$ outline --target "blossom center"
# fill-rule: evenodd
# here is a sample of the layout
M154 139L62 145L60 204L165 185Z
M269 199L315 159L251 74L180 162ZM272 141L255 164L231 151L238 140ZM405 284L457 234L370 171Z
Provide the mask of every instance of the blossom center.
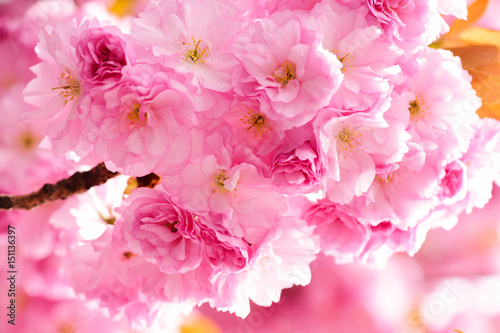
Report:
M127 116L130 121L132 124L139 123L147 123L148 117L146 111L144 114L142 119L141 120L140 105L139 103L135 103L133 108L128 114Z
M425 102L423 99L423 95L419 95L416 99L410 102L409 105L410 118L413 120L420 120L424 118L429 112Z
M176 233L178 231L175 226L175 225L180 221L176 220L172 223L168 222L163 225L168 228L169 228L172 233Z
M390 173L384 175L380 174L375 175L375 179L381 184L388 183L392 183L395 176L395 174L394 172L390 172Z
M129 251L123 253L123 258L128 260L129 259L130 259L135 256L135 254Z
M338 137L340 145L340 151L343 152L348 151L352 151L353 147L356 145L360 145L360 141L361 133L358 132L348 127L345 127L339 132Z
M339 51L337 50L332 50L332 53L336 55L338 59L342 64L343 66L340 70L344 73L351 67L350 64L352 62L353 58L351 54L349 53L346 54L342 56L339 55Z
M185 52L184 55L185 60L192 63L203 63L206 61L203 59L206 55L206 52L209 51L208 45L202 48L200 45L202 42L201 38L196 41L193 36L190 43L189 41L187 45L192 47L192 48Z
M279 67L274 71L273 77L275 81L281 83L283 87L284 86L291 80L297 79L296 78L296 65L293 63L287 61Z
M244 124L248 126L246 131L252 131L255 137L261 136L269 130L266 117L262 114L254 111L248 108L247 114L240 119Z
M66 72L61 73L62 85L57 87L52 88L52 90L61 89L61 91L59 95L66 99L64 105L65 105L70 101L74 100L80 93L81 88L80 83L77 79L73 78L68 69L66 69Z
M97 212L99 216L102 221L109 225L114 225L116 218L113 214L113 209L110 207L108 207L109 214L108 212L107 216L99 211L97 211Z
M231 191L226 188L226 182L231 178L225 174L225 170L221 170L212 177L212 182L209 186L213 187L212 193L220 193L226 196ZM236 191L236 187L235 189L232 191Z

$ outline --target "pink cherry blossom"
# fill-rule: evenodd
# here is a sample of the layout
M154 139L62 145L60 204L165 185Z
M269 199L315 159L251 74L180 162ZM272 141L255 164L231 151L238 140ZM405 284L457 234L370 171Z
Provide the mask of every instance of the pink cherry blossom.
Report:
M375 178L376 168L386 167L391 163L398 162L407 150L405 142L409 137L403 126L396 126L397 118L393 126L389 126L385 120L379 121L356 114L348 116L340 116L340 111L333 109L323 109L314 121L315 132L324 161L323 162L328 173L326 192L327 197L332 201L341 204L349 202L355 196L359 196L368 190ZM385 145L380 145L383 141Z
M29 82L24 92L25 101L38 108L25 114L31 119L49 119L50 123L47 130L55 155L61 155L72 150L77 150L80 156L88 154L89 146L81 136L82 126L78 108L81 98L85 93L82 87L83 80L80 76L78 68L78 60L71 40L79 35L81 31L87 29L90 22L86 21L83 25L78 27L74 24L58 24L56 28L42 32L39 47L38 45L40 63L32 67L32 71L36 74L36 78Z
M319 109L327 105L342 80L340 69L341 65L334 55L322 48L318 35L303 26L298 17L290 12L282 12L253 23L239 34L233 46L234 52L241 64L232 77L236 92L246 97L257 97L261 104L261 110L272 119L281 123L288 128L302 125L309 121L315 116Z
M181 2L162 1L157 4L151 3L146 11L140 14L138 19L134 20L132 34L138 44L152 49L154 54L157 58L150 60L162 62L168 66L175 66L177 70L183 73L190 72L194 74L195 84L203 89L207 89L219 92L226 92L231 90L231 74L237 64L236 60L230 51L230 44L240 28L240 23L235 9L230 5L209 0L198 1L190 0Z
M252 244L258 242L273 226L277 218L286 207L284 195L277 192L269 181L263 179L254 164L237 161L238 151L225 141L219 132L214 132L209 135L203 134L204 142L197 142L201 145L193 149L193 155L186 167L177 176L163 177L163 186L173 197L180 204L197 215L202 215L211 223L221 224L235 236L243 239Z
M325 170L318 146L318 141L312 132L312 126L303 126L303 127L290 130L287 134L288 141L291 141L276 151L271 168L271 181L284 193L290 194L314 192L324 184L325 178Z
M261 242L252 245L252 257L248 265L248 269L238 272L219 275L214 282L218 289L217 296L210 301L211 306L218 309L231 312L243 318L249 314L250 309L249 299L261 306L269 306L274 302L279 302L282 289L291 287L295 285L304 285L310 283L311 275L309 264L316 258L317 248L317 238L312 232L312 228L305 223L305 221L292 216L285 216L279 220L275 228L268 232ZM266 284L266 288L261 287Z
M316 226L315 233L319 235L321 252L334 257L337 263L353 262L359 256L366 245L370 236L370 232L368 227L358 222L355 217L347 215L337 208L336 205L328 200L323 200L312 206L303 212L303 218L310 224Z
M151 189L141 188L133 191L130 197L126 199L118 211L123 217L116 222L116 224L123 224L124 237L133 252L141 255L149 261L157 265L162 272L169 273L182 273L197 268L201 261L203 246L200 240L200 228L196 222L193 214L185 210L171 200L168 194Z
M330 105L336 108L346 110L347 112L358 111L372 112L385 111L390 104L388 98L395 83L402 81L399 67L395 62L401 52L395 45L382 38L382 31L367 20L368 10L365 6L352 9L333 3L324 2L315 6L311 13L311 17L307 16L307 26L314 30L321 32L323 40L322 46L336 56L342 65L341 71L345 75L338 91L333 95Z
M283 140L285 135L285 127L279 122L274 121L261 111L259 100L253 99L247 99L245 100L236 102L224 115L224 119L231 127L236 141L241 144L251 149L253 153L262 158L266 158L274 149L283 144Z
M79 66L81 69L81 75L83 79L92 84L101 84L115 82L120 80L122 76L122 67L129 65L133 65L135 56L129 45L120 37L123 33L116 27L105 27L103 28L90 28L82 32L75 47L76 54L79 61Z
M468 150L461 158L460 162L466 165L467 193L464 202L458 203L459 206L463 206L469 214L475 206L481 208L490 200L494 182L500 186L500 177L498 176L500 168L499 160L500 134L500 124L497 120L487 118L478 120L474 125L475 133Z
M480 107L480 101L470 83L471 77L462 67L459 58L453 56L451 52L442 50L426 49L402 60L401 65L408 81L403 87L414 93L414 100L410 101L409 106L411 128L409 131L412 136L412 141L417 142L423 146L426 151L436 150L438 155L445 161L451 161L460 157L467 149L474 132L472 125L478 118L475 112Z
M386 37L397 45L406 50L411 51L429 44L435 40L442 33L446 32L448 27L440 15L438 8L438 0L433 0L429 1L425 0L367 0L366 4L374 18L376 18L385 32ZM448 11L443 7L444 13Z
M96 155L107 162L108 167L135 176L145 175L153 171L166 174L172 174L178 171L186 163L190 153L190 134L188 130L196 124L192 100L188 94L190 86L185 76L175 74L173 70L145 64L139 64L129 68L124 74L122 81L116 85L104 90L95 89L92 93L92 97L85 100L85 106L89 113L86 122L86 133L89 141L94 143Z
M434 197L439 190L439 176L442 170L438 171L432 163L426 163L426 155L422 148L413 143L408 143L409 151L404 155L403 159L384 172L379 172L367 191L362 196L354 197L352 201L343 206L342 210L356 217L361 223L376 225L381 222L388 221L403 230L415 225L430 212L435 205Z

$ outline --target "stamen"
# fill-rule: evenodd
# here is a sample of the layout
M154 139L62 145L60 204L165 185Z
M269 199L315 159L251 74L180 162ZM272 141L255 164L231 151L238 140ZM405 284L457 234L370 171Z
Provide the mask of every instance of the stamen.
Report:
M355 145L360 145L361 143L360 139L361 135L362 134L348 127L344 127L338 134L340 153L342 153L344 158L347 158L345 157L344 152L348 151L352 151Z
M125 252L123 254L124 259L130 259L136 255L136 254L133 253L129 251Z
M296 79L296 65L287 61L286 62L274 71L273 77L276 82L280 82L284 87L290 80Z
M244 125L248 125L247 130L249 133L252 129L255 139L256 137L261 136L269 131L269 127L266 116L258 112L254 111L247 107L247 114L240 118Z
M429 107L426 107L425 102L423 98L423 95L419 95L416 99L410 102L409 105L410 118L413 120L420 120L424 118L428 113L429 115Z
M81 87L79 81L73 78L70 73L68 68L66 71L61 74L61 78L65 81L65 85L57 87L52 88L53 91L58 89L62 89L62 90L59 95L66 99L65 103L63 104L65 105L70 101L74 100L80 93Z
M341 69L341 70L343 73L347 72L348 69L351 68L350 63L352 62L353 58L351 54L349 53L345 54L344 56L340 56L338 50L332 50L331 53L335 54L340 62L341 62L343 66Z
M212 192L214 193L218 192L225 195L226 197L229 192L237 192L236 191L237 189L235 188L231 191L225 188L225 182L231 178L225 175L225 170L221 170L220 172L214 175L212 179L212 183L209 185L213 188ZM237 196L236 193L234 193L234 196Z
M140 105L141 104L138 103L134 104L134 108L129 112L127 116L133 125L134 124L137 122L142 123L147 123L148 118L147 113L144 113L144 119L141 119L140 109Z
M176 233L178 231L175 227L175 226L179 221L175 220L177 221L171 222L173 223L168 223L168 222L163 225L168 228L169 228L172 233Z
M202 50L200 47L200 43L203 41L199 38L196 42L193 36L190 43L189 41L188 45L193 46L194 46L194 48L189 50L184 53L185 60L192 63L204 63L203 57L204 57L207 51L209 51L208 47L204 47Z

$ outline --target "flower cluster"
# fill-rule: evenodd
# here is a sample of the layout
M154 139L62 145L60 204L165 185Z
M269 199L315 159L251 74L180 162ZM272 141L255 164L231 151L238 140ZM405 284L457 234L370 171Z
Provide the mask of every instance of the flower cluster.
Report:
M153 1L132 20L130 29L91 17L47 26L40 35L37 51L40 62L32 67L35 76L23 91L25 101L33 106L22 117L46 124L47 143L56 155L92 163L104 161L108 169L136 179L154 173L162 179L154 189L129 185L123 200L108 207L111 212L97 237L73 242L65 266L74 290L114 312L122 311L133 320L149 320L162 303L181 304L191 307L204 303L245 317L250 312L249 301L266 306L278 301L283 288L310 283L310 264L320 251L341 263L357 261L377 266L395 252L416 253L430 228L452 227L458 214L489 201L477 190L500 182L498 121L479 119L475 111L482 105L471 85L471 77L452 53L427 46L449 28L441 15L465 16L465 1L390 0L368 1L352 0L290 1L163 0ZM485 177L484 169L493 170Z

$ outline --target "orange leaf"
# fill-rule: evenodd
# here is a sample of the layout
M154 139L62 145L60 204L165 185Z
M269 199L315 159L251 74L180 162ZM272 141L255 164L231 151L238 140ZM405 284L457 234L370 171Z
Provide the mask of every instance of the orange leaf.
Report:
M477 111L477 114L482 118L486 118L486 117L490 118L494 118L500 120L500 103L496 104L491 104L483 103L482 107Z
M497 62L499 53L497 47L490 45L469 45L471 46L457 47L453 47L447 48L456 55L460 57L462 62L463 67L467 69L491 64Z
M456 36L479 20L485 11L488 4L488 0L478 0L468 7L468 13L467 20L456 20L450 27L450 31L443 37L448 38Z

